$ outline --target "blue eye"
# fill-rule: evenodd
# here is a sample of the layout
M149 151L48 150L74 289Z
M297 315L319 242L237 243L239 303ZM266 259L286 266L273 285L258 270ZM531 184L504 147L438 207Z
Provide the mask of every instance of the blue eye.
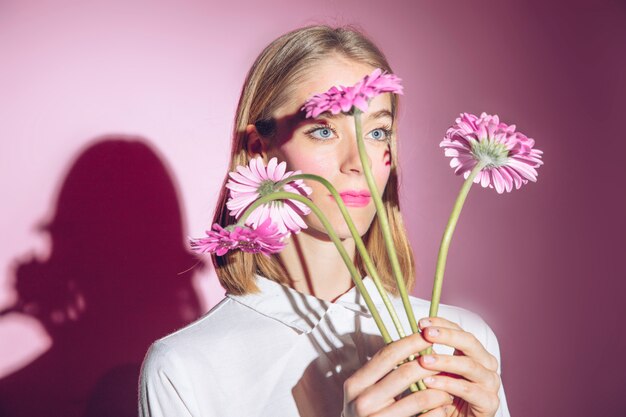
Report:
M332 129L328 127L320 127L311 132L311 133L314 138L321 139L328 139L332 137L333 133Z
M382 140L386 140L390 135L390 131L386 129L382 128L372 130L369 134L369 136L373 139L378 141Z

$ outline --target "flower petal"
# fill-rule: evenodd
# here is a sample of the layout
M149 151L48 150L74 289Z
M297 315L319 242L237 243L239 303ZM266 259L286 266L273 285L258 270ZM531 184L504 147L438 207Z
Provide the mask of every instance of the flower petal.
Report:
M516 126L500 122L499 115L490 115L483 112L480 117L467 113L463 113L455 120L455 124L448 128L444 137L439 146L444 148L444 155L451 158L450 165L456 175L462 175L467 179L471 171L479 160L485 164L485 168L475 176L474 182L486 188L495 188L498 193L508 192L512 191L514 185L517 190L529 180L536 181L537 173L536 169L543 164L542 158L543 152L533 148L534 141L523 134L515 131Z
M317 94L307 100L300 110L306 111L306 117L316 117L323 112L330 110L332 114L345 113L350 112L354 106L365 113L368 108L368 100L378 95L385 93L389 93L402 94L402 87L399 78L392 74L386 74L381 68L376 68L371 74L367 75L361 80L352 86L347 87L341 86L334 86L324 93Z

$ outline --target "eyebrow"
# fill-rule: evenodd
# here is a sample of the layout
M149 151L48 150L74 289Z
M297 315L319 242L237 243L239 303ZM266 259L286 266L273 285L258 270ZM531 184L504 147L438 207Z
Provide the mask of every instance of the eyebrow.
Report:
M366 120L377 119L387 117L393 121L393 116L390 110L384 109L376 112L367 114L365 118ZM332 120L344 116L344 113L333 114L329 111L327 111L322 113L313 119L319 119L319 118Z

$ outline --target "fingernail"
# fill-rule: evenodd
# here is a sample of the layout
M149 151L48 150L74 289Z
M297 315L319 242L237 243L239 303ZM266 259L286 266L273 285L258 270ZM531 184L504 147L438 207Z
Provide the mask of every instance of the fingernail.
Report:
M429 336L438 336L439 334L439 330L436 328L429 328L427 331Z
M434 378L429 376L430 377L427 377L423 379L424 383L429 384L434 384L435 380Z
M454 401L454 396L450 395L449 396L451 401Z
M435 357L431 355L427 355L423 356L423 362L429 364L431 364L435 362Z
M419 322L421 328L424 328L432 325L431 321L429 319L423 318L425 319L421 319Z

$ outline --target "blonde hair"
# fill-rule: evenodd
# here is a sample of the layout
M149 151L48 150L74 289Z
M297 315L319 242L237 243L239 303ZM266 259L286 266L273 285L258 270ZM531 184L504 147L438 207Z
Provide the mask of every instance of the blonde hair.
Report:
M240 96L234 124L230 170L234 170L239 165L247 165L250 159L247 149L246 125L255 124L260 135L270 136L272 127L272 114L289 99L294 88L315 64L332 55L338 55L377 68L392 72L387 60L379 49L359 31L350 27L309 26L284 34L267 46L257 58L248 73ZM268 258L261 254L253 254L240 251L234 251L221 256L212 255L212 261L221 284L229 293L240 295L259 291L254 279L254 274L259 274L282 284L290 285L286 271L276 256ZM391 172L383 196L395 244L407 287L413 288L415 270L414 261L400 212L399 206L396 144L394 138L390 146L391 162ZM363 237L365 244L386 289L392 293L398 294L382 236L378 219L374 218L370 228ZM227 208L228 190L223 186L215 211L214 222L223 225L235 223ZM368 274L357 250L354 262L363 276ZM397 95L392 95L392 113L395 119L398 104ZM226 175L224 186L228 179Z

